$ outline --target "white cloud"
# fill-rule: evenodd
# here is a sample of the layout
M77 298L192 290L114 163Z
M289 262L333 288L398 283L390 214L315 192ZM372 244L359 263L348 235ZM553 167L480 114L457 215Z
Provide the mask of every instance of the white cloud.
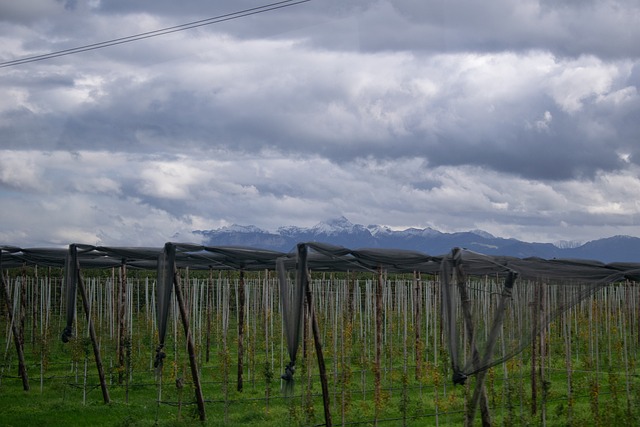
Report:
M552 114L548 111L545 111L542 118L541 119L536 121L535 124L535 128L539 131L549 131L550 125L553 118Z
M146 164L140 172L140 179L142 183L140 190L142 194L160 198L176 200L182 200L191 198L190 190L192 186L198 183L204 176L203 172L193 168L181 161L153 161Z
M354 222L385 224L396 228L402 225L431 226L444 231L456 231L482 227L499 236L550 238L562 226L564 236L577 239L561 223L583 230L604 223L632 231L639 225L627 218L640 218L640 206L635 197L640 191L640 181L636 170L600 175L594 180L577 180L555 183L546 183L519 178L476 167L429 167L428 163L418 158L382 161L373 159L337 164L318 157L287 158L273 154L261 157L233 159L238 153L228 153L216 159L181 156L160 161L154 156L129 157L123 153L55 152L44 154L35 152L27 154L32 169L41 171L52 179L50 188L67 188L74 191L60 194L41 192L36 201L7 192L1 200L13 208L3 221L5 231L1 237L16 245L25 235L38 236L34 241L57 245L72 241L80 243L159 245L177 235L193 242L192 230L214 228L233 223L250 224L272 230L283 225L310 226L329 217L345 214ZM135 187L145 181L150 187Z
M3 152L0 158L0 187L3 186L20 190L33 191L42 191L46 189L46 184L40 171L35 162L22 152L10 150Z
M582 57L577 60L564 63L562 67L558 69L557 73L549 79L549 90L557 104L565 111L571 114L577 113L582 109L584 104L590 98L597 98L606 94L610 91L613 79L618 76L618 68L613 64L603 63L603 61L593 57Z

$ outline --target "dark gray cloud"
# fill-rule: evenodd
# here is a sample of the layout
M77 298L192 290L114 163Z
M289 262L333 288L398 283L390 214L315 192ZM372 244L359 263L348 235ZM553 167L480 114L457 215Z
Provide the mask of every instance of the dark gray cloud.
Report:
M639 6L634 1L572 2L542 2L534 1L514 2L506 0L483 3L460 0L445 2L428 1L420 2L398 0L385 2L372 2L360 16L361 45L362 49L397 49L448 51L481 51L492 52L501 51L546 50L558 55L575 56L591 54L606 58L638 56L640 49L636 41L640 36Z
M263 55L244 64L243 52L223 55L228 63L204 65L190 59L139 68L137 73L103 75L94 69L65 78L55 76L38 81L34 86L15 78L12 86L30 93L23 106L10 106L0 132L8 148L34 148L70 150L113 150L137 153L158 152L208 151L221 148L243 152L271 150L298 155L320 155L340 164L368 156L391 159L418 157L426 159L430 165L476 165L534 179L563 179L592 176L599 170L611 171L625 166L620 157L626 153L631 161L637 161L638 107L640 101L636 86L632 85L634 67L591 59L571 61L558 60L544 53L520 57L510 54L493 56L489 61L476 55L447 56L426 62L411 56L348 54L335 58L307 53L299 47L278 49L278 43L271 46L277 56ZM529 73L530 64L537 62L551 71ZM246 54L253 55L260 45L245 47ZM56 95L62 95L69 100L63 103Z
M562 56L596 55L602 58L639 57L640 7L634 0L609 0L596 2L531 0L516 2L505 0L483 3L465 0L416 2L411 0L367 0L344 2L336 0L313 0L310 2L252 16L220 23L188 32L193 35L208 31L223 32L243 39L304 37L311 45L325 48L370 51L386 50L451 52L470 51L486 52L544 50ZM126 36L125 29L137 30L130 17L135 16L141 32L234 13L264 6L270 3L253 0L208 2L194 0L177 2L169 1L102 1L95 6L52 0L39 2L11 2L0 7L0 14L6 22L15 24L44 23L47 29L63 36L52 38L51 47L82 43ZM96 25L94 18L124 24L119 27ZM158 27L150 28L152 18Z
M290 37L294 32L302 35L313 44L342 49L359 49L365 51L392 50L471 51L515 51L535 49L551 51L558 55L577 56L590 53L605 58L638 56L640 50L637 41L640 37L640 8L635 1L540 1L530 0L519 2L504 0L487 3L459 0L445 2L404 0L341 2L336 0L314 1L246 19L221 23L217 29L243 38ZM193 0L178 3L169 1L154 2L152 12L147 1L127 1L101 2L97 12L116 15L131 13L153 13L169 19L201 19L262 6L269 2L248 1L218 2L214 4ZM329 27L342 28L341 35L325 29Z

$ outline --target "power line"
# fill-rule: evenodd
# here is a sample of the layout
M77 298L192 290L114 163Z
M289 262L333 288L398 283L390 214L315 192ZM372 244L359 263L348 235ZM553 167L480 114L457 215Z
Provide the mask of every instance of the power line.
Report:
M0 62L0 68L4 68L74 54L141 40L213 24L284 8L312 1L313 0L285 0L277 2L214 17L156 30L125 37L110 40L44 54L32 56L10 61Z

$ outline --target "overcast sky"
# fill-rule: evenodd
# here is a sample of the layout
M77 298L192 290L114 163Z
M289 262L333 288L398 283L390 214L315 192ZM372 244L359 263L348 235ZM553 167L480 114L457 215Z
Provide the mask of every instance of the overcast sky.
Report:
M541 242L586 241L619 234L640 235L640 3L636 0L496 0L484 3L473 0L313 0L279 9L157 37L56 58L0 68L0 245L55 246L77 243L128 246L158 246L167 241L199 242L190 231L251 224L272 232L282 225L310 226L344 214L352 223L385 225L395 229L432 227L444 232L481 229L501 237ZM25 0L0 2L0 63L120 38L267 5L269 0L153 0Z

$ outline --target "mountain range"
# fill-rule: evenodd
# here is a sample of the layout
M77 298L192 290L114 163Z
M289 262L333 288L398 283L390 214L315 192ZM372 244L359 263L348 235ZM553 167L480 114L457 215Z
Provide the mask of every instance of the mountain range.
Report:
M448 253L455 247L460 247L489 255L503 255L521 258L529 257L596 260L607 263L614 262L640 262L640 238L620 235L591 241L583 244L572 242L544 243L526 242L515 239L496 237L485 231L477 230L449 233L441 232L431 228L409 228L401 231L393 230L386 226L353 224L344 216L321 222L310 228L291 226L279 227L276 232L269 232L252 225L246 226L234 225L213 230L198 230L193 233L203 236L204 244L212 246L241 246L289 252L294 249L297 243L314 241L328 243L353 249L366 248L393 248L419 251L431 255L440 255Z

